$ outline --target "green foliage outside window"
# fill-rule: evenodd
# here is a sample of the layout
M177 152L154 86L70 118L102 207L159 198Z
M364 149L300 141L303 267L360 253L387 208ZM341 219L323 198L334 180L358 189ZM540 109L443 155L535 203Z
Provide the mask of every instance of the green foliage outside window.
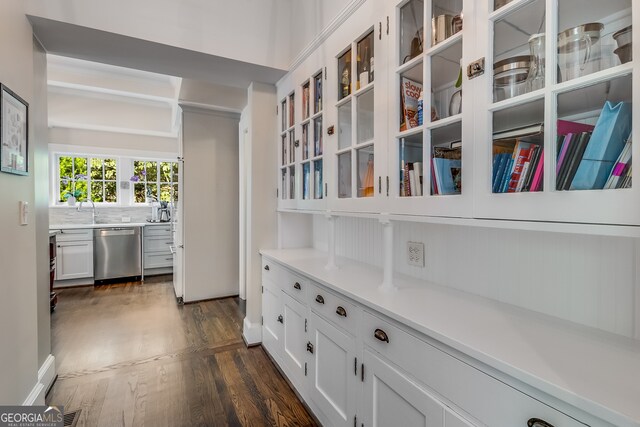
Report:
M178 164L175 162L161 162L136 160L134 163L134 174L130 179L134 184L134 199L135 203L143 203L154 199L159 201L174 202L178 200Z
M59 202L64 202L71 196L75 197L78 201L86 201L88 198L95 202L117 203L117 178L116 173L117 167L115 159L110 159L66 156L60 156L58 160L59 176Z

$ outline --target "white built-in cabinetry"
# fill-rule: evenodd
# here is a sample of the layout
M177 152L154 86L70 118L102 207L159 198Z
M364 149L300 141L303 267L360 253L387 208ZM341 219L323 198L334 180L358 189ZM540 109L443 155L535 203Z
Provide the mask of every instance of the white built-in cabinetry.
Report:
M514 0L506 2L459 0L408 0L400 2L366 0L298 66L278 82L279 116L279 209L348 211L358 213L383 213L443 217L628 225L640 225L640 188L597 190L556 190L556 163L559 144L556 122L560 119L594 125L605 101L636 103L639 74L633 61L623 64L614 53L613 33L633 23L640 24L640 12L632 0L597 1L569 0ZM542 184L538 191L493 193L494 135L531 126L543 130L533 139L543 152ZM494 64L509 57L530 55L529 38L542 33L546 41L544 83L539 87L508 99L494 101ZM301 93L318 72L322 73L323 134L322 179L326 187L323 199L305 198L305 171L314 169L303 154L305 127L314 120L307 115ZM580 76L570 79L558 54L558 34L570 28L593 22L603 23L600 39L592 43L601 53L596 72L583 71ZM461 194L435 194L432 188L431 162L435 147L446 148L452 144L461 146ZM401 128L401 85L405 77L423 86L424 104L423 123L408 129ZM431 44L432 17L462 15L463 29L436 44ZM420 194L404 194L402 164L422 163L423 179ZM484 72L472 79L467 74L467 66L484 59ZM448 104L458 90L462 93L461 108ZM633 128L640 123L637 108L632 115ZM462 77L459 89L455 84L462 67ZM636 158L640 153L637 143L632 149ZM640 47L640 39L636 34L634 44ZM438 119L431 121L432 108Z
M93 278L93 229L66 229L64 230L59 230L56 237L57 250L56 259L56 281L64 280Z
M342 271L325 270L321 283L319 277L300 274L302 270L323 272L321 253L281 250L263 255L263 345L322 424L328 426L447 426L552 426L559 427L639 425L595 404L577 404L584 401L582 395L565 401L498 371L426 334L413 328L409 320L405 323L389 317L385 309L377 310L375 301L384 301L384 293L362 284L352 284L353 275L357 273L370 280L363 267L351 266ZM417 318L410 312L421 305L416 304L394 317ZM587 348L591 345L578 339L575 343L566 343L567 347ZM540 357L554 348L539 349L533 339L531 352L541 352ZM411 293L412 289L407 288L385 298L391 300L401 298L400 293ZM552 370L562 355L547 360ZM498 313L504 309L487 304L487 308ZM446 322L444 311L442 315L435 315L431 318ZM516 365L511 367L515 371L529 368ZM477 331L483 336L490 337L491 332ZM500 337L496 337L496 346L501 348ZM291 260L291 264L284 263L278 258ZM545 378L538 378L539 384L545 384ZM456 344L463 346L471 344L463 341ZM415 298L426 296L417 291ZM561 391L565 384L555 384ZM453 336L438 337L455 340ZM596 388L589 392L600 393Z
M144 258L143 263L145 275L166 273L171 271L173 267L173 255L170 248L173 244L173 237L170 223L162 224L149 224L145 226L143 231L144 235L143 240L143 252Z

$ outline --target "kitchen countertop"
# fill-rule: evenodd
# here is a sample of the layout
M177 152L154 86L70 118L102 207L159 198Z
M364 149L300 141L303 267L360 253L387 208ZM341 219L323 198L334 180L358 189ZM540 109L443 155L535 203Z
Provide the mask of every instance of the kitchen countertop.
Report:
M154 223L148 222L141 222L137 223L133 222L127 223L119 222L121 223L100 223L96 224L82 223L52 224L50 224L49 229L52 230L75 229L79 229L119 227L142 227L149 226L170 225L171 222Z
M399 289L393 293L383 292L379 289L384 274L380 268L344 258L337 258L338 269L326 270L327 253L312 249L260 250L262 255L318 282L354 300L445 344L497 370L618 426L640 426L640 343L631 339L581 326L513 306L405 276L394 275L394 285Z

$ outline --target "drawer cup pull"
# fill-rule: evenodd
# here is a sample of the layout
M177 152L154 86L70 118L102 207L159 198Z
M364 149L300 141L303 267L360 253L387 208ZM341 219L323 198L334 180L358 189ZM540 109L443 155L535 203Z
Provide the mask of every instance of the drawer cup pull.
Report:
M269 271L270 270L269 265L265 265L264 268L264 270Z
M374 333L374 336L377 340L389 343L389 339L387 334L382 330L380 329L376 329Z
M336 314L342 317L347 317L347 313L345 309L341 306L338 306L336 310Z
M320 304L324 304L324 299L321 295L317 295L316 299L315 300L316 302Z
M529 427L554 427L553 425L541 419L537 418L532 418L528 420L527 425Z
M295 288L293 289L300 290L301 290L301 286L299 282L296 282L293 287Z
M283 324L283 316L281 315L280 314L277 318L277 320L278 322Z

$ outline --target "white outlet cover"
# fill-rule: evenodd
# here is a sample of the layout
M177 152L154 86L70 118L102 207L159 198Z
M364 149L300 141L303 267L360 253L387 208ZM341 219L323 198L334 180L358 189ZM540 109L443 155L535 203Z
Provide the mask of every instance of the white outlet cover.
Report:
M425 267L424 247L424 243L420 242L407 242L407 261L409 265L419 267Z

